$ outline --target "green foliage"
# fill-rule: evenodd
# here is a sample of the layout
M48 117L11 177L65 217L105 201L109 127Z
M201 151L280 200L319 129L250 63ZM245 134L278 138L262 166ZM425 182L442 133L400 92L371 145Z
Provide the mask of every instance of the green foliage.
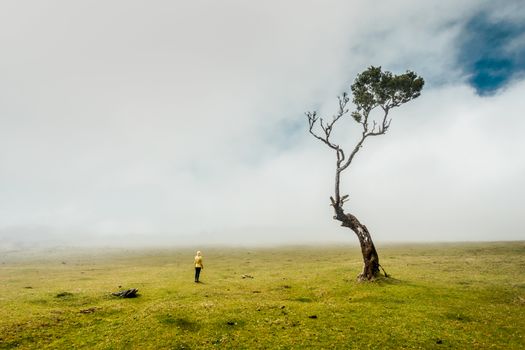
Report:
M413 72L408 71L404 74L398 75L394 75L388 71L383 72L380 67L371 66L366 70L358 75L351 87L352 92L354 97L353 101L357 108L357 112L352 113L352 117L357 121L360 122L362 118L362 113L369 113L372 109L380 106L387 110L401 105L419 96L424 85L424 80Z
M351 113L351 115L356 122L360 123L362 119L362 117L361 113L360 113L356 111L355 111Z
M525 242L503 243L392 246L381 249L382 263L395 278L370 283L355 283L355 277L363 266L359 247L354 246L257 249L203 249L206 267L201 278L204 284L193 283L193 250L167 250L135 251L99 254L93 251L66 256L45 252L46 258L16 256L12 253L2 254L0 309L0 349L295 349L451 349L525 349ZM140 288L140 297L132 299L111 298L110 292L119 288ZM241 278L244 273L255 278Z

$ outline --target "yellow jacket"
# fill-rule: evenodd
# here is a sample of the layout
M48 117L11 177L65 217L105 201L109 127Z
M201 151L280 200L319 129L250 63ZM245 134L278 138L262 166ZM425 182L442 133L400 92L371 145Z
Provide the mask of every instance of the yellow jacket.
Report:
M195 267L198 267L203 268L202 256L196 255L194 261L195 259Z

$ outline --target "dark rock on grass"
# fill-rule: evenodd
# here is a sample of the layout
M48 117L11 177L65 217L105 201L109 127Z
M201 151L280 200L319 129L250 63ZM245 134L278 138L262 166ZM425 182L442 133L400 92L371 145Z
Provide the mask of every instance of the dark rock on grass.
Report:
M59 298L63 298L72 296L73 294L69 292L61 292L55 295L57 296L55 297Z
M443 344L443 340L439 339L437 339L436 342L436 344Z
M83 309L78 312L85 314L90 314L95 312L98 308L94 307L90 307L92 308Z
M138 289L134 288L130 288L132 289L123 290L118 292L110 293L114 296L120 297L123 298L133 298L137 297L137 295Z
M241 328L245 326L246 324L245 320L241 319L231 319L227 321L226 320L225 325L228 327L233 327L237 328L239 327Z
M312 315L308 316L310 319L316 319L319 317L316 315Z

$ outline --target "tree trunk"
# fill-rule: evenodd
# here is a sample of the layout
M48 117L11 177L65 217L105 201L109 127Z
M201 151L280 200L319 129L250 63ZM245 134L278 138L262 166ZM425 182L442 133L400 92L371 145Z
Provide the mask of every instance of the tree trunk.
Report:
M340 221L342 226L350 228L357 236L359 240L364 264L362 273L358 276L358 280L364 281L367 280L373 280L380 275L380 269L379 258L370 234L366 226L360 223L356 217L350 213L346 214L339 204L337 204L332 198L332 202L335 212L334 219Z

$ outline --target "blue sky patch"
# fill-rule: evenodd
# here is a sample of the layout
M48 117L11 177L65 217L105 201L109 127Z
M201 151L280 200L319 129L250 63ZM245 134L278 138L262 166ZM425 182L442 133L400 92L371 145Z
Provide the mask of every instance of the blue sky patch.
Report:
M458 62L469 76L468 81L476 90L479 95L491 95L503 87L518 75L525 73L525 43L523 39L525 34L525 23L520 23L500 21L494 21L485 14L479 14L468 21L460 38L461 44L459 53Z

